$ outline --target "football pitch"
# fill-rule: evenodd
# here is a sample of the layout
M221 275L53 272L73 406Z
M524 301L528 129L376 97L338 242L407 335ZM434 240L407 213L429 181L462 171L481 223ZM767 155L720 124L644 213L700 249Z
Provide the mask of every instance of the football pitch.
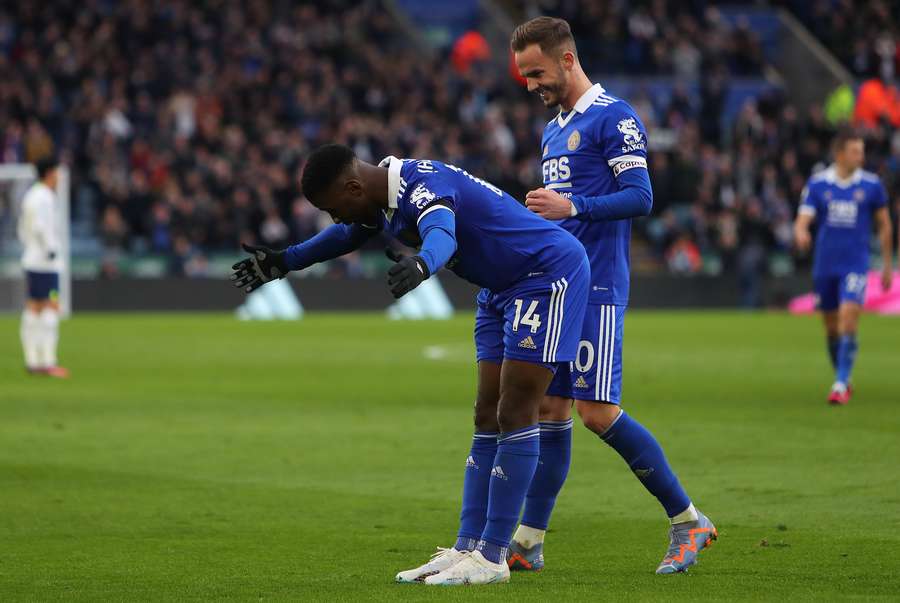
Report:
M630 312L625 323L625 408L656 434L696 505L718 525L720 539L687 575L654 576L667 544L667 524L660 509L614 452L576 422L572 470L559 500L545 548L548 569L537 575L513 574L510 585L453 588L393 584L394 573L423 563L437 546L454 542L465 459L470 441L475 381L470 314L445 322L389 322L379 315L314 315L295 323L241 323L226 315L82 314L63 324L60 355L74 376L67 382L25 376L21 364L17 316L0 316L0 600L508 600L512 601L897 598L900 586L900 319L872 316L862 318L854 400L844 409L824 403L831 376L818 319L766 313Z

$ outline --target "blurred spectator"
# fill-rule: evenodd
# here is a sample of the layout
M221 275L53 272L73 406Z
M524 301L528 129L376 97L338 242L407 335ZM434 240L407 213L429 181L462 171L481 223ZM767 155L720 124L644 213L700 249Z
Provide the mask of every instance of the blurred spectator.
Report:
M468 73L474 63L488 60L491 54L489 45L486 39L478 31L469 31L458 38L454 45L450 56L455 69L462 74Z
M873 78L863 83L859 90L854 115L856 121L869 128L877 128L881 123L889 124L895 128L900 127L900 91L892 84L877 78Z
M202 277L207 275L208 264L205 256L201 251L191 244L190 240L183 234L175 238L174 247L174 253L171 257L171 263L169 271L173 276Z
M666 252L666 258L669 269L674 273L689 274L694 274L700 271L702 265L702 261L699 249L692 239L689 233L679 232Z

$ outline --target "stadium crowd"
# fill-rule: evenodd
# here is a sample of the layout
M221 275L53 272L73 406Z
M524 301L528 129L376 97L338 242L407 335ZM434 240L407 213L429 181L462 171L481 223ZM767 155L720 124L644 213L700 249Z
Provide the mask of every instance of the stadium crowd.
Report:
M886 0L870 0L862 2L850 0L827 1L817 0L809 2L795 2L792 6L814 35L841 61L858 77L886 76L894 77L900 56L900 46L896 43L900 30L900 4Z
M107 255L106 272L114 275L116 253L151 252L169 256L173 274L204 275L208 252L233 251L241 240L277 247L309 237L323 227L328 217L308 205L298 187L302 160L309 149L332 139L348 143L367 161L390 155L441 158L483 176L520 198L541 181L536 146L549 114L504 72L487 63L450 67L445 55L422 52L379 2L340 1L296 5L286 2L172 1L153 3L131 0L120 3L90 2L17 3L0 9L0 92L0 162L34 161L56 151L73 167L74 214L90 216ZM644 93L630 98L652 133L661 129L673 134L675 143L650 155L655 214L635 226L659 260L675 272L694 273L716 265L752 272L765 270L772 251L788 252L791 242L790 224L803 183L826 152L832 126L819 108L803 114L775 92L745 105L732 126L721 127L720 116L730 76L759 75L766 65L757 38L745 27L730 28L702 3L669 3L654 0L625 15L627 3L548 2L545 11L571 18L586 63L593 72L673 75L699 82L699 96L677 90L666 107L656 107ZM887 123L869 128L871 164L886 177L896 200L900 141ZM329 266L334 275L354 274L361 270L357 255ZM867 30L855 28L858 36L848 47L854 49ZM831 30L813 29L826 39Z
M530 9L531 15L545 14L565 19L570 23L586 70L593 73L640 75L675 75L693 82L707 69L723 66L734 76L754 76L762 74L766 62L759 38L746 21L731 25L711 1L672 2L663 0L639 3L619 2L596 2L589 0L538 0Z

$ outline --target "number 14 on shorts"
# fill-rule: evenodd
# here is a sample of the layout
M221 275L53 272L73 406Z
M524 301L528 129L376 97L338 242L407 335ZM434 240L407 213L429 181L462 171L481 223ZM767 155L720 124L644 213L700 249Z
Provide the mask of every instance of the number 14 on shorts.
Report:
M520 324L531 328L531 333L537 333L541 327L540 315L535 313L538 306L538 300L531 300L515 299L514 302L516 310L512 330L517 333ZM525 311L524 317L522 314L522 309L525 301L530 301L530 303Z

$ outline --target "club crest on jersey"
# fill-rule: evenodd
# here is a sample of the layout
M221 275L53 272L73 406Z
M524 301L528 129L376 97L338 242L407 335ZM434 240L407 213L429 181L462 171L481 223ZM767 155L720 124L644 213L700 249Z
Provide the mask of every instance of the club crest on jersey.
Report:
M567 147L569 151L575 151L578 147L580 143L580 134L578 130L574 130L569 137L567 143Z
M865 192L863 189L859 188L854 191L854 200L857 202L863 202L865 198Z
M645 149L645 142L642 134L640 131L635 118L626 118L618 122L617 129L623 136L624 145L622 147L622 151L626 153L632 151Z
M413 191L408 200L419 209L424 208L429 203L433 201L436 197L436 195L427 189L421 182Z

